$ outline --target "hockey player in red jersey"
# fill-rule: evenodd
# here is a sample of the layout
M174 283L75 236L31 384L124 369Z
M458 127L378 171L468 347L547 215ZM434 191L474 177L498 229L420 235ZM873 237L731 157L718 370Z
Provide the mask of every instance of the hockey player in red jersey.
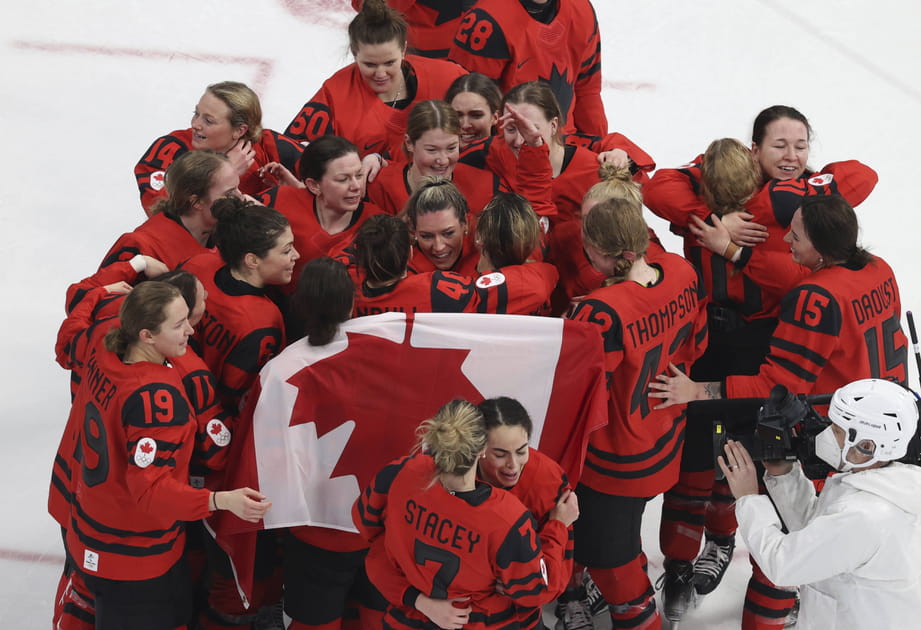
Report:
M793 256L755 249L747 267L757 282L758 275L777 274L784 264L798 264L812 271L781 300L777 326L769 342L769 352L757 373L752 375L732 374L719 381L694 382L674 367L651 384L651 397L663 399L659 407L696 400L748 397L767 397L773 384L782 384L795 394L826 393L859 378L884 378L903 383L907 381L907 341L900 327L901 310L898 287L891 269L882 259L869 253L857 245L858 225L856 215L850 205L839 195L806 196L793 216L786 238ZM791 593L786 599L765 597L763 588L747 594L742 625L746 630L780 628L793 601ZM756 566L756 581L767 582Z
M500 135L469 146L461 157L461 163L486 168L497 174L506 181L515 181L519 175L522 150L527 146L528 126L535 125L549 152L552 182L552 201L556 210L556 216L551 218L554 224L578 217L583 196L590 187L599 181L599 155L592 149L566 142L563 133L563 111L549 86L539 82L530 82L513 86L504 97L500 119ZM612 161L615 165L629 168L633 177L641 184L649 178L646 173L656 166L648 154L623 135L615 133L608 135L598 143L598 150L606 152L605 159Z
M217 509L229 509L245 520L258 521L270 505L260 493L247 489L215 493L189 486L189 465L197 428L193 405L187 397L180 372L171 366L170 359L185 354L192 329L188 322L189 308L176 287L163 283L147 281L132 291L122 304L118 327L96 337L86 354L85 375L70 413L80 421L67 423L76 427L76 466L71 470L72 504L66 532L66 549L95 601L96 627L134 626L142 620L154 627L172 628L185 627L191 612L191 593L187 569L183 560L184 521L200 519Z
M148 256L164 264L167 269L173 269L193 256L207 250L217 219L211 214L211 206L218 198L242 196L238 188L239 179L227 157L209 150L186 152L170 166L166 179L167 198L159 203L155 214L133 231L120 236L100 263L100 271L114 264L127 262L139 255ZM91 277L68 293L68 308L73 308L86 288L106 284L105 278ZM146 262L136 261L132 264L138 277L146 271Z
M474 0L387 0L390 6L404 15L408 26L407 37L407 50L410 54L432 58L444 58L448 55L450 43L458 27L463 10ZM357 10L361 9L364 0L351 0L352 7Z
M602 164L598 170L601 181L591 187L584 195L578 220L565 221L557 225L550 233L547 260L556 266L560 274L560 280L554 293L552 314L561 315L590 292L602 286L605 276L593 267L583 248L581 220L600 202L614 198L625 198L633 200L640 208L642 204L642 194L639 186L632 177L629 169L615 166L611 161ZM649 227L649 243L648 256L653 257L665 251L654 231Z
M253 195L269 187L274 178L262 168L271 163L280 163L293 171L301 151L300 144L274 131L262 127L262 111L258 96L246 85L238 82L226 81L208 86L195 108L190 128L172 132L155 140L135 166L135 173L143 207L148 216L153 215L158 202L166 197L164 186L164 176L171 163L185 152L200 149L211 149L227 156L240 180L239 188L245 193Z
M312 142L306 147L298 163L298 181L296 185L285 185L272 188L259 196L261 202L278 210L289 220L294 237L294 245L301 257L295 264L292 282L281 288L288 295L295 291L296 281L304 267L309 261L345 247L351 242L362 223L369 217L383 212L375 205L364 201L366 174L355 146L347 140L338 136L324 136Z
M187 397L192 404L198 428L195 450L190 465L193 485L203 488L203 476L222 468L232 436L232 423L217 399L216 381L202 360L193 352L188 351L181 356L172 358L171 363L181 374ZM98 287L88 292L84 300L72 311L61 325L55 347L57 361L63 368L71 370L71 392L74 399L84 376L85 360L96 339L119 325L118 313L126 293L110 292L109 287ZM80 464L74 459L77 431L82 420L74 415L65 429L55 457L48 503L49 512L65 531L68 525L73 493L73 469ZM55 602L54 619L55 627L70 630L94 627L95 611L94 603L79 573L73 570L73 562L68 559ZM178 287L189 309L189 324L194 326L203 314L206 294L202 285L192 274L184 271L172 271L157 276L157 280ZM189 539L191 543L194 528L190 526ZM197 539L192 546L201 546Z
M349 26L349 46L355 62L335 73L301 109L288 126L284 134L298 141L311 141L323 135L333 134L345 137L356 145L364 158L376 153L389 159L399 155L406 127L406 117L413 105L424 100L442 98L452 81L466 71L452 62L406 54L407 26L403 17L383 0L366 0ZM372 156L372 163L379 165L377 157Z
M609 392L609 425L591 435L584 470L578 489L583 514L575 526L575 560L585 566L608 604L614 627L660 628L661 622L648 576L640 537L642 515L648 500L671 487L678 479L685 423L684 409L654 409L647 397L648 385L662 367L677 363L687 366L704 351L707 336L704 297L694 267L676 255L665 253L647 259L648 229L636 203L625 199L612 199L597 204L583 220L584 249L595 267L608 277L607 285L590 293L576 307L570 318L597 324L604 343Z
M460 145L462 150L474 142L488 138L496 133L499 116L502 109L502 94L495 82L483 74L472 72L459 77L452 83L444 97L445 101L457 112L460 123Z
M410 248L409 232L405 223L394 217L373 217L360 230L355 242L357 260L363 280L356 290L354 313L357 317L393 311L404 312L455 312L521 314L543 314L549 310L549 297L557 279L557 272L550 264L541 262L525 263L529 254L534 251L539 240L540 230L537 218L521 197L517 198L524 211L519 212L513 203L505 203L501 195L494 210L491 204L483 213L487 218L482 225L478 223L477 236L484 239L481 252L482 267L486 272L479 277L439 271L408 275L407 267ZM509 234L512 224L521 231L513 237Z
M417 607L424 597L456 601L459 611L453 620L472 630L503 627L519 614L520 608L537 608L552 597L545 554L557 553L568 544L564 528L545 528L543 538L538 536L533 516L515 496L476 481L478 459L486 454L486 431L481 411L467 401L451 401L421 427L420 453L396 461L381 470L353 507L353 519L360 533L373 544L367 565L369 577L391 601L384 621L387 627L404 630L417 627L429 619ZM568 527L578 516L578 506L575 500L563 502L553 517Z
M550 85L560 105L564 119L566 133L578 132L600 136L607 134L608 126L601 97L601 43L598 25L590 0L481 0L464 14L448 56L471 72L479 72L496 80L504 92L523 82L540 81Z
M472 213L477 214L499 189L508 189L495 174L489 171L458 163L460 140L460 125L456 113L446 102L439 100L428 100L416 104L409 113L402 154L394 159L391 164L383 169L368 187L368 198L387 213L395 215L402 211L411 195L419 186L424 177L440 177L454 182L465 197Z

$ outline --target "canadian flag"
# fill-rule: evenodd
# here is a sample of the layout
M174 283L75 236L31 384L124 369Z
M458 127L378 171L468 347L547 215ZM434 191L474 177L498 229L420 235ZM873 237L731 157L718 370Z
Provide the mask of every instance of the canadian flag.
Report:
M351 506L379 468L412 450L417 426L450 400L460 398L476 403L501 394L518 399L528 411L534 424L531 444L561 464L574 486L580 475L589 433L607 423L607 399L601 338L595 325L554 318L506 315L386 313L347 321L330 344L318 348L298 340L267 364L250 394L233 440L236 454L224 484L227 489L245 486L261 490L274 504L260 525L244 522L228 512L219 512L209 521L218 541L230 554L244 597L251 587L252 537L244 535L257 529L309 525L356 531L351 520Z

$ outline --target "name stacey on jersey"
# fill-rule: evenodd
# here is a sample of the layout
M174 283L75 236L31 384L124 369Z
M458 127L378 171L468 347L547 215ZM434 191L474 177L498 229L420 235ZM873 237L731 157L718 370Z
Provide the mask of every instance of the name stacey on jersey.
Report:
M420 535L436 541L442 545L451 547L455 549L472 553L481 538L480 534L462 525L445 518L410 499L405 504L404 520L409 524L413 525Z

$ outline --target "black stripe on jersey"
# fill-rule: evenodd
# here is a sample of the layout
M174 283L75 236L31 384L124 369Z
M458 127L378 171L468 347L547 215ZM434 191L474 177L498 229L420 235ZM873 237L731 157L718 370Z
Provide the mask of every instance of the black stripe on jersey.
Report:
M475 612L470 612L469 619L469 623L481 623L487 626L494 626L511 621L515 622L505 626L500 626L499 630L502 628L518 628L517 620L516 607L512 605L507 609L490 614Z
M63 606L63 614L73 617L84 623L89 625L91 627L95 627L95 614L87 611L74 603L68 602ZM64 622L63 626L70 625L65 623Z
M101 534L122 537L133 537L160 538L172 532L182 530L183 521L176 520L170 528L163 530L152 530L144 531L126 530L105 525L89 516L82 508L79 501L73 503L78 517L97 532Z
M520 627L523 628L534 628L541 627L538 622L541 620L541 607L533 607L535 608L523 609L527 611L527 615L519 621Z
M89 291L85 289L78 289L75 294L71 302L67 304L66 310L69 314L76 306L85 296Z
M588 448L591 452L587 453L585 465L591 468L598 473L614 479L641 479L652 475L660 471L670 464L675 458L680 455L683 447L684 430L682 430L669 452L659 459L653 464L642 469L629 471L613 470L599 465L591 460L594 458L602 459L599 452L593 452L597 449Z
M83 545L93 550L133 557L146 557L158 555L168 552L174 547L180 532L177 531L175 536L164 542L145 547L126 544L106 542L92 537L81 530L76 519L71 518L71 528Z
M58 454L56 454L54 460L55 464L60 467L66 476L69 481L72 477L72 471L67 461L62 457Z
M643 452L630 455L619 455L598 449L589 444L587 450L598 458L616 464L625 465L644 461L649 459L660 453L665 448L667 444L675 439L675 435L678 429L681 425L681 420L685 417L684 413L676 419L669 430L659 438L651 448Z
M820 354L801 344L797 344L781 338L775 338L771 340L771 346L798 356L820 367L824 366L828 360Z
M477 309L477 313L488 313L507 314L508 310L508 286L507 281L499 285L490 285L484 288L475 283L476 289L480 299ZM490 304L489 297L491 293L496 295L495 305Z
M69 504L73 504L73 496L69 490L66 484L58 475L53 473L51 482L53 486L65 499Z
M126 261L141 253L137 247L122 247L122 248L114 252L109 256L104 259L99 268L103 268L120 261Z
M536 572L527 577L527 582L534 585L529 588L516 589L510 584L504 584L504 591L506 595L513 599L520 599L526 597L531 597L547 590L546 584L541 573Z
M159 457L149 465L159 468L163 468L165 467L172 468L176 468L176 462L175 458L171 457L167 459L163 459ZM128 463L129 466L138 466L134 461L134 457L130 457Z
M794 362L780 357L773 356L769 359L782 368L799 378L807 382L813 383L817 381L818 375L806 369Z

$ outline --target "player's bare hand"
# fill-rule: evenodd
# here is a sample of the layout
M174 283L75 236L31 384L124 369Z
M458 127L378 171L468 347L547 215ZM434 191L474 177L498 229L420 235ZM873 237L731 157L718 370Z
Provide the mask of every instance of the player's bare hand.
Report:
M226 155L238 176L242 176L249 170L255 159L255 151L252 142L241 138L227 151Z
M549 518L561 521L564 525L569 526L577 520L580 514L577 495L571 490L566 490L561 497L550 513Z
M215 493L215 506L222 510L228 510L241 519L250 522L259 522L271 507L272 503L262 493L247 487L229 491L223 491Z
M690 215L689 220L688 228L692 234L696 237L697 243L710 251L720 255L727 251L728 246L732 241L730 233L719 217L715 215L711 215L712 225L702 220L695 215Z
M511 104L506 104L504 112L498 120L499 129L505 129L509 127L516 130L520 133L525 143L531 146L538 147L542 145L544 141L542 136L536 124L529 119L523 116L515 106Z
M420 593L416 599L415 608L421 612L433 623L440 628L448 630L455 630L461 628L469 622L469 616L472 608L467 604L471 598L467 597L450 599L434 599Z
M366 175L367 184L373 182L381 170L389 165L389 161L384 158L379 153L371 153L362 158L362 167Z
M282 164L278 162L270 162L261 167L257 172L263 182L267 187L278 186L289 186L299 188L305 188L304 183L300 180L288 169Z
M630 160L627 153L622 149L613 149L613 150L600 152L597 157L599 164L602 164L610 162L618 169L630 167Z
M105 284L103 288L109 293L116 294L126 294L130 292L133 287L128 283L124 281L119 281L114 283L106 285Z
M753 247L765 241L768 237L767 228L763 225L752 221L753 215L745 211L728 213L722 217L722 221L729 233L733 242L743 247Z
M705 388L708 383L698 383L692 380L682 371L673 364L669 363L669 374L663 374L657 375L655 380L650 382L648 397L657 398L663 401L653 409L662 409L673 405L686 403L690 401L707 398Z

